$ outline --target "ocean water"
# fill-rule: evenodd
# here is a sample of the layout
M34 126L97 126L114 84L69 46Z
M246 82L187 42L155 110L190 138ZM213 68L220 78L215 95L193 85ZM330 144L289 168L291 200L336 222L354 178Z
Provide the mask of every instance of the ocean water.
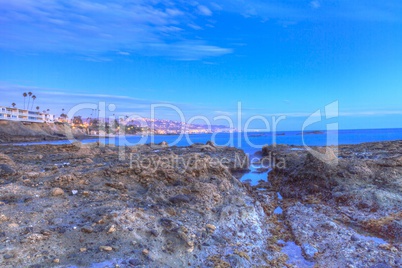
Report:
M402 140L402 129L369 129L365 130L341 130L337 132L305 132L303 136L301 132L295 131L271 133L260 133L256 132L248 133L229 133L207 134L197 134L178 136L180 135L165 135L147 136L143 137L139 135L119 137L99 138L96 137L82 140L83 143L87 143L99 141L106 144L125 145L129 146L153 142L154 143L166 142L170 145L183 146L187 146L196 143L205 143L211 140L220 146L226 145L236 147L242 149L247 153L253 154L267 144L283 144L299 146L305 145L310 146L320 146L342 144L357 144L367 142ZM19 145L30 144L63 144L70 143L70 141L44 141L36 143L25 143Z

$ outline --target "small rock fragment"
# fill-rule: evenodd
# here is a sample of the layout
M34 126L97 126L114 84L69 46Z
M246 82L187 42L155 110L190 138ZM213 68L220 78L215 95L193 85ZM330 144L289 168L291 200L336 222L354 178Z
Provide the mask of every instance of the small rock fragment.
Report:
M86 233L92 233L93 232L93 228L90 226L85 226L81 228L81 232Z
M174 204L185 203L189 203L191 201L188 195L180 194L178 195L177 195L173 197L169 198L169 201Z
M107 233L109 234L112 233L116 232L116 226L115 225L111 225L108 229Z
M85 157L84 162L88 164L93 164L94 163L92 159L88 158L86 158Z
M104 251L109 252L113 250L113 248L109 246L101 246L98 248L102 251Z
M354 233L351 237L351 241L358 241L361 239L355 234Z
M51 195L54 196L59 196L64 195L64 191L60 188L53 188L51 191Z
M37 178L41 175L40 174L36 172L30 172L26 173L26 175L27 177L32 179Z
M206 227L207 231L211 233L215 232L216 228L217 227L211 224L206 224Z
M142 264L140 260L136 259L131 259L128 261L130 265L137 266Z
M8 259L14 258L14 255L10 254L5 254L4 253L3 258L7 260Z
M9 218L3 214L1 214L0 217L0 223L3 222L5 222L9 220Z

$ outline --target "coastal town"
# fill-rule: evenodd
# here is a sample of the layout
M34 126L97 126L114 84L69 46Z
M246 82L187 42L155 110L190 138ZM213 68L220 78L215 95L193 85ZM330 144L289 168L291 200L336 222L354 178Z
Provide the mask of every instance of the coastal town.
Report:
M24 124L30 124L34 123L45 124L60 124L69 125L73 128L78 128L88 135L98 136L128 134L128 135L143 134L169 135L184 134L201 134L223 132L236 132L236 129L227 127L222 125L211 125L191 124L171 120L161 119L141 118L131 119L128 115L118 117L113 115L112 117L106 118L91 115L86 117L81 115L75 115L70 119L63 108L60 115L52 114L49 109L41 111L39 106L33 109L36 96L30 93L23 93L24 100L24 104L23 108L18 108L16 103L12 103L11 107L0 105L0 121L9 121L20 122ZM28 97L28 103L25 103L25 97Z

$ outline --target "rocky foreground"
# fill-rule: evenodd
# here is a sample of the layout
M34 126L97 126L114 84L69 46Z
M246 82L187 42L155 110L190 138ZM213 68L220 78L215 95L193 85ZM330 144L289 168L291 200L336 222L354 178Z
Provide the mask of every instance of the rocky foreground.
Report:
M265 162L278 163L268 174L269 180L264 180L253 186L238 179L248 167L248 158L241 149L218 147L211 143L193 145L189 147L169 147L165 144L128 147L107 147L97 144L14 146L0 146L0 267L373 267L402 267L402 141L344 146L328 150L326 156L320 160L303 148L287 146L264 146L258 168L246 175L251 177L255 173L266 174ZM313 148L322 154L325 148Z
M104 147L94 144L18 146L0 146L0 267L160 267L270 267L280 265L286 261L286 255L280 252L280 248L270 246L275 226L266 214L262 205L248 193L247 189L233 174L248 168L248 159L242 150L231 148L220 148L210 144L178 148L164 145L146 145L126 148Z
M268 146L263 149L263 156L286 161L286 167L276 167L269 174L270 187L278 191L283 197L283 219L288 225L296 243L302 247L305 257L313 261L320 267L402 267L402 140L393 142L371 143L356 145L345 145L338 148L329 148L324 162L302 148L286 146ZM325 153L324 148L314 148L321 153Z

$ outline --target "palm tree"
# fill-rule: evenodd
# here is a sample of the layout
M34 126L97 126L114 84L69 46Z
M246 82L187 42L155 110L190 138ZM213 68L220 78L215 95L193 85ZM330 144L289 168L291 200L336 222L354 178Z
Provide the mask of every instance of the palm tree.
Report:
M24 101L24 110L25 108L25 98L27 97L27 93L25 92L23 93Z
M40 109L39 105L38 107L37 105L36 110L39 111Z
M16 106L16 103L13 103L11 104L13 108Z
M31 107L31 111L33 108L34 102L36 98L36 97L34 94L32 97L33 101Z
M32 92L28 92L28 96L31 97L32 96ZM28 100L28 104L27 108L29 108L30 101L30 97ZM25 107L24 108L25 110Z

